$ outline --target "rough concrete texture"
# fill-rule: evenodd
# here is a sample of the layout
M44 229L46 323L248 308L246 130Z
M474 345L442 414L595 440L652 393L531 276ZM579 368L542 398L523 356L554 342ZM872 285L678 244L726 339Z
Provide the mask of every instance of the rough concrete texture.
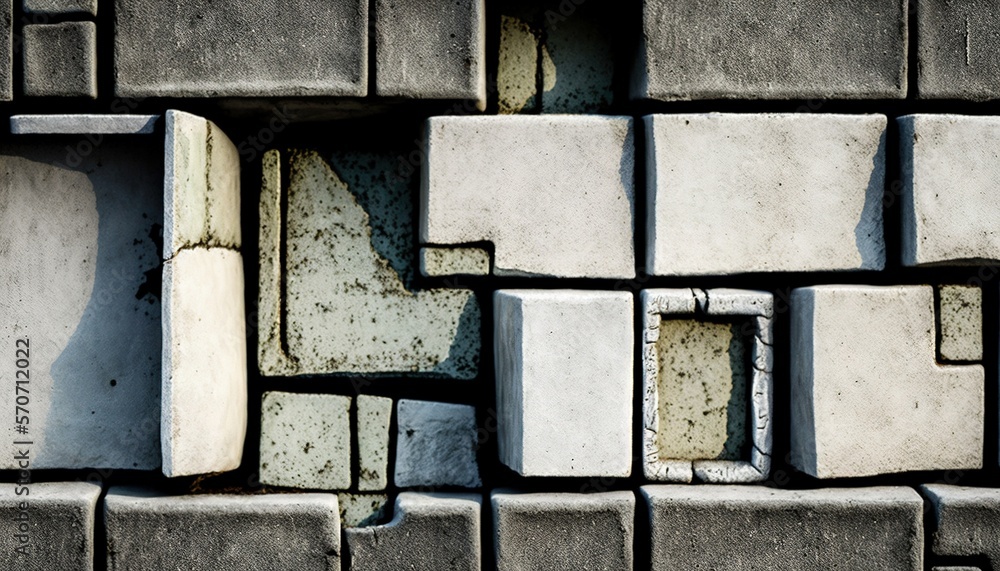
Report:
M349 488L352 482L351 459L351 397L320 394L300 394L277 392L268 392L263 395L261 419L260 460L260 483L271 485L309 489L340 490Z
M428 494L403 492L396 498L393 520L384 525L346 530L347 547L350 554L350 571L375 571L398 570L425 571L479 571L481 567L481 543L480 518L482 498L477 495L451 494Z
M476 456L478 447L475 407L455 404L401 399L397 405L397 432L394 483L398 487L454 486L474 489L482 485Z
M981 361L983 357L982 291L979 287L950 285L940 287L938 291L939 353L942 360L949 361Z
M1000 25L1000 16L991 0L967 0L960 2L945 0L918 0L916 4L918 52L917 97L925 99L958 99L982 101L1000 98L1000 36L996 33Z
M937 556L985 557L992 569L1000 565L1000 488L977 488L938 484L921 485L921 491L930 503L929 517L931 521L930 532L931 551Z
M768 569L789 571L807 569L848 569L860 571L919 571L923 569L923 504L918 494L910 488L894 487L803 490L783 490L765 487L729 486L679 486L645 486L641 488L649 514L652 548L651 571L682 569Z
M14 52L13 39L13 0L0 0L0 101L10 101L13 97L13 56Z
M503 114L528 113L538 112L539 107L538 81L539 39L536 31L529 22L517 14L505 15L501 15L497 79L498 113ZM544 53L547 58L547 49Z
M755 114L708 114L653 115L645 117L648 215L647 228L647 267L652 275L706 275L757 272L847 270L881 270L885 263L882 204L884 190L886 117L879 115Z
M420 2L401 2L397 0L375 0L375 92L379 96L431 99L457 99L476 100L481 109L485 107L486 91L486 27L485 0L436 0Z
M901 196L901 213L903 264L909 266L942 264L963 265L981 265L983 260L1000 260L1000 234L996 230L994 222L999 212L995 194L995 175L997 167L997 154L1000 150L1000 117L945 115L910 115L899 118L902 191Z
M904 99L907 91L907 0L853 0L835 3L801 3L794 0L732 0L723 2L693 3L682 0L644 0L639 54L633 74L632 98L661 100L738 99Z
M477 375L480 347L480 308L472 291L463 289L416 290L412 284L416 263L412 247L413 234L409 181L395 177L396 155L337 154L330 163L313 151L294 151L284 157L291 178L282 185L282 159L277 151L269 151L263 159L264 179L260 205L260 233L259 364L261 373L267 376L336 373L404 373L465 379ZM282 218L282 187L287 189L287 215Z
M16 373L11 362L6 373L14 403L14 379L29 380L31 468L104 468L154 470L160 466L161 327L159 234L162 227L162 148L153 138L107 138L98 146L83 138L54 138L45 143L19 139L0 146L0 170L5 173L0 190L0 322L0 343L30 362L24 373ZM21 439L15 433L14 405L0 408L0 424L8 442ZM18 467L12 453L0 459L2 470Z
M797 468L818 478L852 477L921 470L982 468L983 458L984 404L984 369L981 365L941 366L936 361L933 290L928 286L832 286L794 289L791 298L791 462Z
M42 134L46 135L67 134L88 134L95 135L114 134L118 135L137 134L152 134L161 116L157 115L97 114L83 114L81 115L15 115L10 117L10 129L12 134Z
M147 571L153 569L178 569L228 571L255 569L326 571L340 568L340 531L337 496L329 494L159 496L149 491L129 488L111 488L104 501L104 517L107 540L107 571Z
M98 0L22 0L22 6L24 11L28 13L51 16L60 15L97 15Z
M0 483L0 517L3 521L5 533L0 538L0 567L10 570L39 571L93 571L95 550L94 539L97 503L101 492L100 485L80 482L34 483L27 485Z
M633 356L633 300L631 294L624 292L567 290L499 290L494 295L494 338L499 450L500 461L523 476L593 476L626 477L631 471Z
M422 275L436 277L462 275L490 275L490 253L481 248L467 247L450 248L422 247L420 251L420 270Z
M392 399L359 394L357 398L357 433L359 466L358 489L362 491L375 491L384 490L387 485L388 456L389 452L389 432L393 403Z
M115 0L114 69L116 97L191 97L366 96L368 80L368 0L301 0L293 10L276 10L270 0L250 0L227 4L223 10L210 0L175 0L167 11L160 3L143 0Z
M92 22L68 22L57 24L25 25L22 31L23 61L24 71L23 92L24 96L55 97L97 97L97 60L96 25Z
M354 527L362 527L375 525L384 518L388 500L387 495L377 494L358 494L338 493L341 525L343 528Z
M505 275L607 278L634 277L634 200L632 119L623 117L539 116L497 116L489 117L431 117L426 126L427 149L422 180L420 241L436 245L459 244L488 241L494 245L494 274Z
M599 569L611 571L631 571L633 567L633 546L635 507L635 495L631 492L615 492L588 494L550 493L518 493L507 490L496 490L491 495L493 517L495 549L498 571L571 571L583 569Z

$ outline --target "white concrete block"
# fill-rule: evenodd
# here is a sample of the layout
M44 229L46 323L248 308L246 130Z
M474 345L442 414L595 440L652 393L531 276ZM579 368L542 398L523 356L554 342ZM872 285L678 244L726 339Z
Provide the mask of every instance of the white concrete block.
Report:
M90 114L76 115L54 114L52 115L15 115L10 118L11 134L88 134L92 135L115 134L152 134L160 115L132 115L122 114L108 115Z
M982 468L984 420L984 368L980 365L943 366L936 362L933 291L929 286L827 286L794 289L791 298L791 462L799 469L818 478L850 477L922 470Z
M349 488L352 482L351 457L351 424L350 419L351 397L321 394L301 394L278 392L268 392L263 395L261 418L260 461L260 482L269 485L322 490L341 490Z
M940 358L947 361L981 361L983 357L982 344L983 336L982 325L982 291L979 287L949 285L938 288L939 347Z
M440 486L451 486L474 488L482 486L476 456L478 445L478 437L474 406L402 399L397 404L397 437L394 482L397 487Z
M647 226L647 267L652 275L700 275L792 271L882 270L885 260L882 213L885 169L885 116L877 115L753 114L711 114L650 115L645 118L648 215Z
M633 300L631 294L624 292L567 290L499 290L494 295L495 343L499 452L502 462L523 476L596 476L625 477L631 473L631 440L633 380Z
M607 278L630 278L635 275L633 234L634 224L633 137L632 120L625 117L563 116L431 117L426 125L426 154L422 183L420 241L436 245L459 244L488 241L495 245L494 274L511 275Z
M389 446L389 432L393 401L389 398L360 395L357 398L357 431L359 467L358 489L362 491L375 491L384 490L387 485L387 478Z

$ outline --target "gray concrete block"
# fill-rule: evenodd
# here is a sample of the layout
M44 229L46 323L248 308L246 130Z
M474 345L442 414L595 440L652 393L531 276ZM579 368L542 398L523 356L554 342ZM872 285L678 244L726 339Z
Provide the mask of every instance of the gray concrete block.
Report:
M1000 26L1000 16L991 0L966 0L962 2L943 0L918 0L916 4L918 61L917 96L923 99L957 99L983 101L1000 97L1000 38L996 31Z
M260 481L265 484L309 489L340 490L349 488L352 482L351 459L351 424L350 419L351 397L333 395L268 392L263 395L261 419L260 460Z
M23 93L27 96L54 97L97 97L96 27L93 22L68 22L59 24L26 25L23 29L23 58L24 72Z
M11 134L89 134L93 135L116 134L152 134L160 118L160 115L133 115L119 114L117 115L15 115L10 118Z
M769 569L789 571L807 569L849 569L858 571L923 570L923 503L914 489L898 487L806 490L798 491L746 486L678 486L645 486L641 488L649 514L652 548L652 571L683 569Z
M1000 565L1000 488L977 488L939 484L928 484L921 487L921 491L930 503L931 535L931 551L938 556L985 557L992 569Z
M248 569L292 569L304 571L340 569L340 531L337 496L328 494L224 495L160 496L150 491L125 488L111 488L104 501L104 517L107 540L107 567L109 571L147 571L153 569L184 569L194 571L244 571Z
M397 496L393 520L382 526L347 529L345 534L351 562L349 571L391 571L395 570L426 571L479 571L481 567L481 534L480 529L481 497L477 495L451 494L428 494L404 492Z
M478 435L474 407L456 404L400 399L397 405L397 434L394 482L397 487L455 486L469 488L482 486L476 455L478 446Z
M907 0L853 0L849 2L800 4L794 0L771 1L739 0L692 3L685 0L643 0L643 31L632 87L633 98L665 100L730 99L905 99L907 88Z
M359 394L357 398L357 413L356 426L358 446L358 489L362 491L377 491L386 489L388 479L389 431L393 405L392 399Z
M260 199L259 368L267 376L340 373L389 373L471 379L478 371L480 347L480 307L471 289L417 289L413 284L417 266L413 240L411 179L397 177L397 154L339 153L327 159L312 151L296 151L283 155L271 150L263 157L264 183ZM282 164L286 165L290 180L281 182ZM282 194L287 192L287 209L282 208Z
M943 361L979 361L983 359L982 343L983 337L982 288L967 286L946 285L938 288L938 316L940 337L939 342L939 353Z
M393 0L375 0L375 88L377 96L400 97L422 99L455 99L476 100L481 108L485 108L486 88L486 17L484 0L438 0L418 2L400 2Z
M367 494L337 493L340 512L341 528L362 527L376 525L384 518L388 503L388 496L381 494Z
M13 39L13 0L0 0L0 101L10 101L13 97L13 56L14 52Z
M507 490L497 490L491 494L497 571L572 571L582 569L599 569L611 571L631 571L633 567L633 554L635 499L633 492L616 492L589 494L549 493L518 493Z
M28 13L50 16L63 15L97 15L98 0L22 0L23 10Z
M80 482L57 483L0 484L0 516L4 523L4 532L0 539L0 567L10 570L39 571L92 571L95 551L94 539L97 503L102 488L98 485Z
M304 0L289 10L276 10L269 0L253 0L227 4L225 10L209 0L177 0L168 11L158 2L146 0L115 0L115 95L121 97L188 97L365 96L367 91L368 61L368 0Z

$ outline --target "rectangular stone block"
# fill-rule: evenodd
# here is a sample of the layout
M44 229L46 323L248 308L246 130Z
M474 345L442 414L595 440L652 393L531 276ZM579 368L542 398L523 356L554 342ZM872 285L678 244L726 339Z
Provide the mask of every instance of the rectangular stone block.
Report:
M73 15L86 15L97 16L98 0L22 0L23 10L28 13L50 16Z
M457 404L400 399L397 406L397 432L394 484L399 488L452 486L468 488L475 488L482 485L477 461L478 435L474 407Z
M508 490L496 490L491 494L497 571L567 571L577 569L602 569L612 571L631 571L633 567L633 550L635 507L635 495L631 492L613 492L589 494L555 493L519 493Z
M342 490L350 488L352 483L350 397L319 394L301 394L278 392L265 392L262 401L260 451L260 482L269 485L322 490Z
M153 134L160 115L98 115L15 115L10 118L11 134L86 134L97 135L114 134L118 135L137 134Z
M25 96L54 97L84 97L93 99L97 97L97 61L96 25L92 22L68 22L57 24L27 25L23 27L23 59L24 73L23 92Z
M983 467L984 371L982 365L941 366L936 359L933 291L929 286L829 286L794 289L791 298L791 461L795 467L818 478L854 477L910 471L949 469L977 469Z
M1000 24L1000 16L991 0L967 0L959 3L946 0L918 0L916 4L918 61L917 96L924 99L958 99L984 101L1000 97L1000 43L995 32Z
M388 483L389 431L393 405L392 399L359 394L357 398L356 420L359 464L358 489L362 491L377 491L384 490Z
M647 271L654 275L705 275L792 271L881 270L885 263L882 204L884 190L886 117L877 115L757 114L708 114L653 115L645 117L647 152Z
M661 100L740 99L904 99L907 92L907 0L851 0L847 2L802 4L792 0L734 0L693 3L683 0L644 0L640 48L632 80L632 98Z
M3 521L4 532L0 538L0 566L5 569L31 571L92 571L94 567L96 509L101 490L99 485L81 482L53 482L55 483L0 484L0 517Z
M1000 563L1000 488L979 488L938 484L921 485L921 491L930 503L931 533L931 551L937 556L960 557L970 558L970 562L988 562L991 568L996 568Z
M982 342L983 338L982 289L977 287L949 285L938 288L939 344L939 353L943 361L979 361L983 360Z
M682 569L771 569L776 570L829 569L848 569L860 571L919 571L923 569L923 504L918 494L910 488L894 487L805 490L787 490L749 486L645 486L641 488L649 514L652 548L651 571Z
M248 569L293 569L303 571L327 571L340 568L340 529L337 497L331 494L159 496L147 490L111 487L104 501L104 518L107 541L107 570L112 571L147 571L153 569L191 569L221 571L244 571Z
M303 0L293 10L277 10L269 0L253 0L227 4L224 9L209 0L177 0L168 11L156 0L115 0L115 95L121 97L190 97L365 96L367 92L368 60L368 0Z
M420 269L422 275L438 277L443 276L468 275L490 275L490 255L485 249L471 247L463 248L452 248L422 247L420 251Z
M485 107L486 91L486 18L485 0L435 0L419 2L397 2L393 0L375 0L375 87L377 96L422 99L456 99L475 100L481 109Z
M13 0L0 0L0 101L11 101L13 96Z
M490 241L494 247L494 275L612 278L629 278L635 275L633 234L634 226L633 135L631 118L582 116L552 116L430 117L426 127L426 153L421 193L420 242L439 246Z
M497 75L497 94L498 110L500 114L534 113L539 111L540 99L538 91L539 57L545 54L539 48L540 39L534 25L533 19L528 12L537 12L537 6L532 10L523 6L529 2L505 2L502 8L503 12L500 18L500 33Z
M631 473L631 440L633 380L633 298L627 292L565 290L501 290L494 293L495 350L499 451L501 461L522 476L594 476L625 477Z

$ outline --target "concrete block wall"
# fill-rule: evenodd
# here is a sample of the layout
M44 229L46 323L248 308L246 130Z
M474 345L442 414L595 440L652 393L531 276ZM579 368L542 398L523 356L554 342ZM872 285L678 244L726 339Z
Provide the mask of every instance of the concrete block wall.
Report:
M280 7L258 0L23 0L0 3L0 127L0 231L0 388L0 425L7 442L0 468L0 567L7 569L539 569L996 569L1000 564L1000 234L995 172L1000 171L1000 49L991 2L852 0L838 3L648 0L299 1Z

